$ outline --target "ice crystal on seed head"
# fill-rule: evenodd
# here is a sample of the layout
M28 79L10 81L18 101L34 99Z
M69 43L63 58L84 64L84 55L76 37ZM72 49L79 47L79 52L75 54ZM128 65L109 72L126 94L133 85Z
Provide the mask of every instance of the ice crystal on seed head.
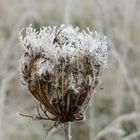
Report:
M22 49L23 55L20 60L19 65L19 72L23 82L27 85L31 93L48 109L51 114L61 116L65 112L67 116L60 117L61 121L74 121L83 117L82 109L81 108L87 104L89 100L91 93L97 85L98 79L107 63L107 44L106 37L101 35L96 32L91 32L88 28L87 32L84 31L80 32L78 27L74 28L70 25L60 25L59 27L53 26L55 27L42 27L38 32L31 26L27 27L25 31L26 35L24 36L20 33L19 37L20 39L20 44ZM44 103L47 100L52 107L59 109L57 110L53 109L49 109L49 106ZM41 93L46 99L42 100ZM66 108L63 110L61 110L62 107ZM73 106L71 102L75 102ZM82 117L80 118L80 114Z
M30 26L26 28L26 35L24 38L20 33L20 39L21 47L23 51L24 55L28 53L28 57L34 53L39 53L39 52L44 54L44 56L50 59L50 64L43 62L44 58L40 58L41 60L36 61L37 68L38 66L36 73L38 74L42 74L45 70L45 68L49 70L50 72L53 68L53 65L57 64L60 57L69 58L71 63L72 62L77 59L77 58L82 57L85 55L89 55L92 57L99 63L104 67L107 63L107 44L106 37L101 36L101 35L96 32L93 33L89 31L88 32L82 31L84 32L79 32L79 28L73 28L73 27L69 25L69 26L62 25L59 27L44 27L40 28L40 31L37 31ZM22 58L26 60L26 56Z

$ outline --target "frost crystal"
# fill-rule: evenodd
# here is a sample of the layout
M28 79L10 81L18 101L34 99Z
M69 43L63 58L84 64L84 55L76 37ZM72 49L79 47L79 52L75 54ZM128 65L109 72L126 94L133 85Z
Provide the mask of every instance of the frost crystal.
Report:
M91 96L92 91L94 90L98 83L99 78L104 68L107 64L107 44L106 37L102 36L96 32L91 32L88 28L87 32L84 31L80 32L78 27L74 28L69 25L62 25L58 27L42 27L38 32L30 26L25 30L26 35L23 37L20 32L19 38L20 40L20 44L22 49L23 55L20 60L19 65L19 71L22 82L27 86L32 94L40 103L44 105L46 110L53 115L62 122L79 120L83 120L83 107L87 106Z

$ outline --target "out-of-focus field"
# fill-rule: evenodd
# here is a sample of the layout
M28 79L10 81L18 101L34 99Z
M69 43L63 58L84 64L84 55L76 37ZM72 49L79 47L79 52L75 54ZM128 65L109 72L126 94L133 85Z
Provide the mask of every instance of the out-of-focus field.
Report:
M46 124L46 122L34 121L28 118L24 118L16 115L16 112L21 112L29 114L36 114L36 109L37 103L24 87L20 84L17 70L18 62L21 52L18 40L18 31L23 27L27 26L32 23L34 27L39 28L40 26L57 25L64 23L69 24L80 27L85 30L88 26L91 30L95 30L107 36L109 40L109 59L108 66L103 75L99 86L88 110L86 116L87 116L85 121L72 124L72 130L73 140L140 140L140 0L0 0L0 140L43 140L45 133L46 127L52 123L50 122ZM50 137L50 140L60 140L64 138L61 130Z

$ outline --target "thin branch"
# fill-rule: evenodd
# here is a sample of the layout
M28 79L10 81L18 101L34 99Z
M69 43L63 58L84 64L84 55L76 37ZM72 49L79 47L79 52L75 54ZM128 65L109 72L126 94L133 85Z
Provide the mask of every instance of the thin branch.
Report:
M34 116L25 114L19 113L16 114L24 117L32 118L34 120L47 120L49 119L44 117L38 116Z
M94 140L98 140L100 138L108 134L112 133L120 135L123 135L124 133L125 132L121 129L121 125L123 122L132 121L130 120L135 120L135 119L140 117L140 113L134 112L130 114L123 115L115 119L115 120L102 130L95 136Z
M51 135L60 129L64 127L64 124L60 124L52 126L49 130L48 128L45 138L45 140L48 140L49 136Z
M138 139L136 140L140 139L140 130L138 131L133 133L122 139L123 140L131 140Z

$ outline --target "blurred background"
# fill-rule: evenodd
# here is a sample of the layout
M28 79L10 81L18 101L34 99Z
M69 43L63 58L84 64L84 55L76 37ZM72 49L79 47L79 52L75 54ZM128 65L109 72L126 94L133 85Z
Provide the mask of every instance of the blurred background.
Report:
M17 68L21 52L18 39L18 31L22 28L27 26L32 23L34 27L38 28L42 26L65 24L71 24L74 26L78 26L82 29L86 29L88 27L94 31L100 32L108 37L109 43L109 59L108 66L103 75L100 84L93 97L90 105L86 113L86 120L81 122L73 123L72 126L72 132L73 140L140 140L140 0L72 0L0 0L0 140L43 140L46 132L46 128L52 124L51 122L46 122L36 121L16 115L16 112L21 112L27 114L36 114L36 107L38 104L34 98L28 93L27 89L20 84ZM61 130L50 137L50 140L60 140L64 139Z

